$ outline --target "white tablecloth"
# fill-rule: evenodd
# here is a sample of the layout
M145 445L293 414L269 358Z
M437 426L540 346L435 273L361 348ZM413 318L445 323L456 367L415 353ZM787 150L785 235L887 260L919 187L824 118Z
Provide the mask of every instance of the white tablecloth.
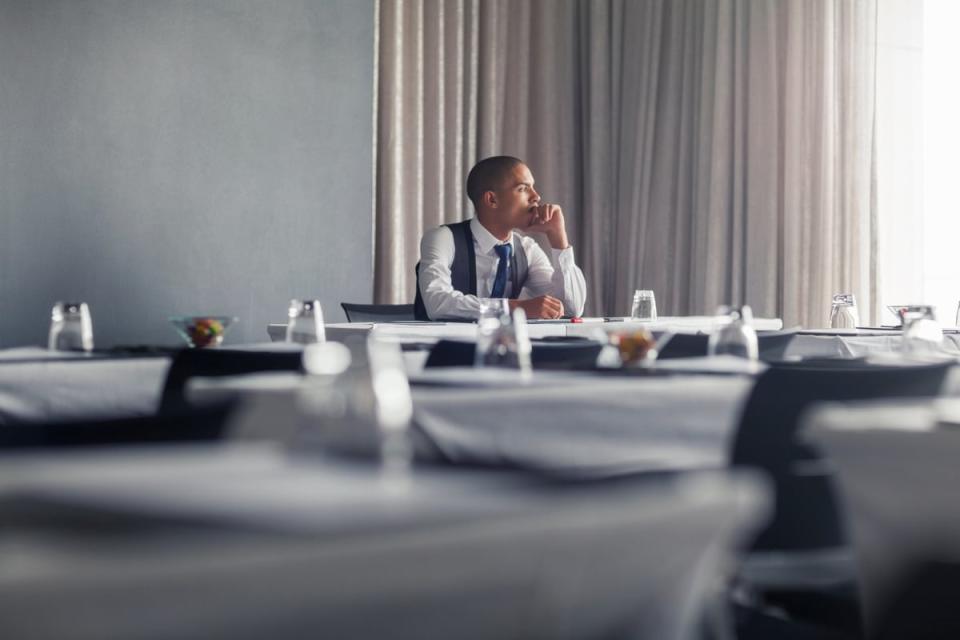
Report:
M663 316L654 321L641 321L628 318L615 318L610 321L597 324L592 322L574 323L566 325L565 335L576 336L590 336L597 328L606 332L635 331L643 328L657 332L692 333L711 333L716 326L716 318L712 316L681 316L675 317ZM752 325L757 331L777 331L783 328L782 320L778 318L754 318Z
M828 335L829 331L820 332L801 332L794 337L786 351L785 357L809 358L814 357L837 358L848 358L863 357L881 353L895 353L902 349L902 335L897 331L864 331L860 330L836 331L836 335ZM945 353L960 356L960 334L945 334L942 348Z
M715 318L708 316L686 316L682 317L662 317L655 321L636 321L629 318L618 318L607 321L601 318L584 318L582 322L573 322L569 320L545 321L531 321L528 325L528 332L532 339L554 336L580 336L589 337L599 332L615 332L637 330L644 328L654 331L666 331L692 333L699 332L709 333L715 326ZM332 323L324 325L328 340L343 341L355 336L364 336L375 328L384 338L404 342L434 342L440 339L476 339L477 326L473 323L413 322L386 323ZM782 320L758 318L753 321L757 330L778 330L782 328ZM267 325L267 331L272 340L279 342L285 339L286 325L281 323Z
M0 351L0 426L21 422L48 422L148 415L156 411L171 359L163 357L135 358L91 358L76 354L53 354L44 350L13 349Z

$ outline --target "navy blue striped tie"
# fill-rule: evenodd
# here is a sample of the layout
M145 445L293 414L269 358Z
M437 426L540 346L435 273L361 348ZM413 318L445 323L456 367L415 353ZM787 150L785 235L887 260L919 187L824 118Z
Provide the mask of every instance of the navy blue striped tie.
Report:
M491 293L490 298L503 298L505 294L507 279L507 268L510 261L512 246L511 244L501 244L494 247L495 250L499 257L499 261Z

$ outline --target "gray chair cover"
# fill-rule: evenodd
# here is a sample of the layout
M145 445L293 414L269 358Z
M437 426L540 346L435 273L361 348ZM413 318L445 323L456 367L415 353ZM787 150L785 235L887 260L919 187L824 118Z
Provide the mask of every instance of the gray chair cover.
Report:
M932 402L889 402L827 407L810 416L806 435L822 447L834 463L841 502L852 540L864 610L867 635L872 638L960 638L960 612L956 605L957 586L960 582L960 502L957 498L957 488L960 484L960 432L952 418L949 424L938 424L944 406L951 406L954 414L960 407L956 400Z

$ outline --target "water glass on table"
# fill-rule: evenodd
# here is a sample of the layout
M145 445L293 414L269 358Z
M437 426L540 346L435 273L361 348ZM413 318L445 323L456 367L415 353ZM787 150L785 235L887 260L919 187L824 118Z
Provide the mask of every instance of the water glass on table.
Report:
M859 317L854 294L835 294L832 298L832 302L830 318L830 328L837 329L854 329L860 325Z
M380 450L381 478L390 489L404 489L408 487L413 456L413 446L410 436L410 424L413 414L413 401L399 343L382 341L375 331L368 337L367 352L372 390L375 403L376 421L380 436Z
M935 318L934 307L927 305L913 305L903 307L900 312L903 331L903 350L912 353L928 353L940 351L944 333Z
M531 370L531 354L532 348L529 338L525 312L520 307L510 312L507 300L493 299L483 303L478 314L478 330L474 365L478 367L499 367L517 369L527 375Z
M92 321L88 305L82 302L57 302L53 307L51 315L51 324L48 339L48 348L52 350L69 351L91 351L93 347Z
M292 299L288 309L288 321L286 335L286 342L304 344L325 343L325 331L322 310L318 300Z
M756 361L758 357L758 342L756 333L752 326L752 310L748 305L737 308L722 306L716 312L716 326L708 341L708 356L730 355Z
M336 342L315 343L304 347L303 365L307 375L296 402L303 421L292 446L305 451L315 447L356 457L380 458L381 479L392 489L405 489L408 484L413 451L409 430L413 409L412 398L399 344L384 339L374 329L364 341L350 341L349 346Z
M633 297L631 312L631 319L638 320L655 320L658 318L654 292L651 290L636 290Z

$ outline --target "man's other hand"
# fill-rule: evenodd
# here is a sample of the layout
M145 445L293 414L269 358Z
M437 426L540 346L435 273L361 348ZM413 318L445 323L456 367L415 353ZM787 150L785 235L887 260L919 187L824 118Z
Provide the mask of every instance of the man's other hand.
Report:
M541 232L545 234L552 247L559 250L566 249L569 245L565 227L565 221L561 207L555 204L539 203L529 209L528 214L527 226L522 230L528 232Z
M561 317L564 311L562 302L560 300L548 295L544 295L533 298L524 300L509 300L509 306L511 311L518 307L524 309L528 319L556 319Z

